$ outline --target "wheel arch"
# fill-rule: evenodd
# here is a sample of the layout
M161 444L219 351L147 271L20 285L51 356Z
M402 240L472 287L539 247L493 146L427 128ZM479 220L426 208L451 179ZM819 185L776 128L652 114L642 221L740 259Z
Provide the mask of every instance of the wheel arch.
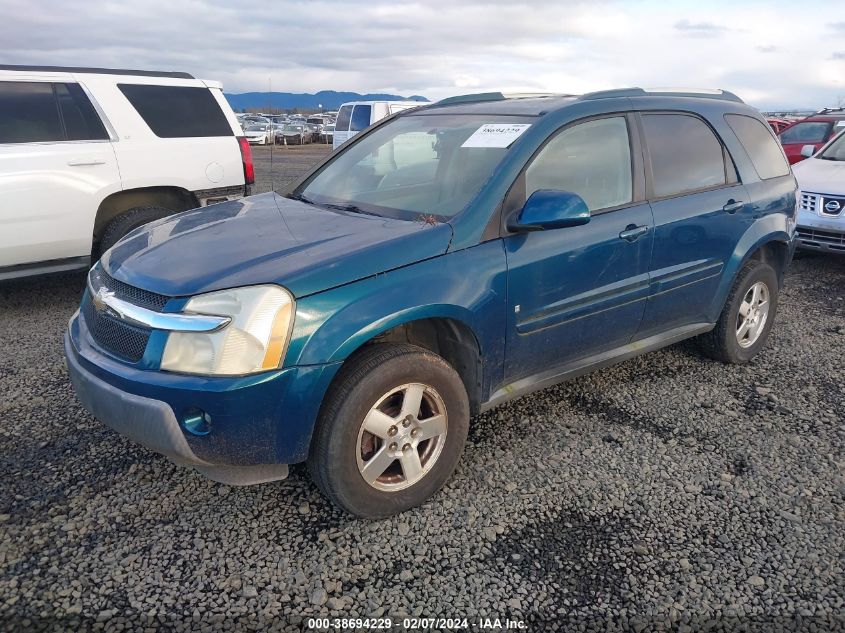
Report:
M183 188L174 186L156 186L122 190L109 195L99 205L95 218L93 230L93 239L95 243L99 242L105 228L115 217L132 208L144 206L159 206L177 212L188 210L199 206L199 202L193 193Z

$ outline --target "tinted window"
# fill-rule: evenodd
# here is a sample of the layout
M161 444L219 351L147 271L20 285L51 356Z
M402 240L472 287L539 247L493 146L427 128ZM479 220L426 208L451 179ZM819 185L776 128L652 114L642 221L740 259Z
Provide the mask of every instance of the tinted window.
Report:
M371 111L371 105L356 105L352 113L350 131L361 131L370 125Z
M157 137L167 138L233 136L233 132L223 112L209 89L198 87L185 87L150 85L118 84L119 88Z
M795 124L782 132L780 137L781 143L804 143L811 144L823 142L827 138L831 125L829 122L818 121L814 122L803 122Z
M737 136L748 154L760 178L766 179L785 175L789 173L789 166L778 143L764 124L754 118L741 115L729 114L724 116L728 124Z
M0 82L0 143L17 143L63 141L64 136L52 84L37 82Z
M723 147L709 127L701 120L692 116L668 114L642 116L646 140L651 160L654 197L665 197L725 184L726 180Z
M105 140L109 137L101 120L83 89L77 84L56 84L55 89L68 140Z
M613 117L578 124L562 131L546 144L525 172L526 198L539 189L551 189L575 192L583 198L591 211L617 206L632 201L632 183L631 156L627 125L624 117Z
M348 131L352 110L352 106L347 105L342 107L339 112L337 117L335 129L338 131Z

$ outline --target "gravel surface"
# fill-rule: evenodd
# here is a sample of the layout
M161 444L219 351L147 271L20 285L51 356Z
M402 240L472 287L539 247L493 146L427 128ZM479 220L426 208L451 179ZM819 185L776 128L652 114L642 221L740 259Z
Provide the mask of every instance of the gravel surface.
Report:
M149 630L301 630L309 617L391 617L401 630L402 616L467 617L474 631L479 617L521 620L532 631L567 630L842 630L845 616L845 418L845 258L805 257L793 263L769 346L752 364L735 368L701 358L692 342L678 345L513 402L474 419L463 461L445 489L423 507L391 519L373 522L352 519L328 505L298 466L287 481L246 488L223 487L129 442L90 418L76 402L64 368L60 338L82 290L84 275L72 274L0 284L0 629Z

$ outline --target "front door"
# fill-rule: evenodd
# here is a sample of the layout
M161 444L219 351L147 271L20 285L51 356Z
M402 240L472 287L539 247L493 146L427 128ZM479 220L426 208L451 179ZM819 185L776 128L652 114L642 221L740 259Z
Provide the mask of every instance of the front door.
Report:
M591 212L591 220L583 226L510 235L504 238L508 269L508 297L509 311L506 350L505 379L507 383L548 371L572 361L628 343L638 330L648 293L648 265L651 252L653 225L651 209L642 196L641 171L632 148L629 120L624 114L573 123L555 134L534 158L515 187L524 187L524 198L540 188L575 192L585 200Z

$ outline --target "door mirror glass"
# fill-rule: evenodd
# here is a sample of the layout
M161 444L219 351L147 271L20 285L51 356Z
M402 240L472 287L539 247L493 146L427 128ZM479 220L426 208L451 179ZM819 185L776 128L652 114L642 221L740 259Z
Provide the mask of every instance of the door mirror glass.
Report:
M524 231L545 230L577 226L585 224L590 221L590 212L585 201L578 195L572 192L543 189L534 192L528 199L521 210L508 224L508 229L515 232Z
M801 151L801 156L808 158L812 156L815 152L815 146L810 144L802 146Z

